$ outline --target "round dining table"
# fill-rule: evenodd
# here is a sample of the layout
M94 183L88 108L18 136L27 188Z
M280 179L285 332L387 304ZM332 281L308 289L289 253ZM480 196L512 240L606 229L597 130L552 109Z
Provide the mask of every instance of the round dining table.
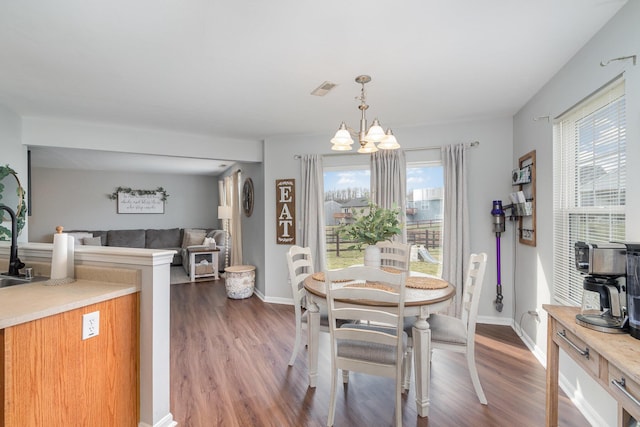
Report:
M455 294L455 287L448 283L444 287L436 289L420 289L407 286L405 292L405 317L416 316L412 332L414 361L416 405L419 416L427 417L430 403L429 395L430 373L431 332L429 328L428 317L433 313L441 311L449 306ZM304 287L307 291L308 331L308 365L309 387L316 387L318 373L318 352L320 325L320 306L327 307L326 297L325 282L318 279L318 275L309 275L304 282ZM438 278L420 273L411 272L409 276L416 276L429 277L433 280L443 280Z

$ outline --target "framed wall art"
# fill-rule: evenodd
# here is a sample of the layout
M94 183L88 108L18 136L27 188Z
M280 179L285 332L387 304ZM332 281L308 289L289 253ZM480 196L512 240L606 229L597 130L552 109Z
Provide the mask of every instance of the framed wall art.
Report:
M161 187L155 190L137 190L121 187L119 187L108 197L113 200L117 200L117 214L164 214L164 208L165 202L169 196L165 190Z
M276 216L277 244L281 244L292 245L296 244L295 191L295 179L282 179L276 181Z

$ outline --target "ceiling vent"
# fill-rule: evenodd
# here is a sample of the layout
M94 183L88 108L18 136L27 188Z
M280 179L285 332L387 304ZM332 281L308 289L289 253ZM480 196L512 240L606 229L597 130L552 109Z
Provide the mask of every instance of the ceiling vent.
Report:
M337 84L327 81L325 81L318 87L311 92L312 95L317 96L324 96L335 87L337 86Z

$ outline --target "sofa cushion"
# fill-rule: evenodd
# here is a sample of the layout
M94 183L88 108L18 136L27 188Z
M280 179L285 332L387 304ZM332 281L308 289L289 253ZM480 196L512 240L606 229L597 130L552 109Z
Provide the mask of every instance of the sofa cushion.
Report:
M92 238L93 234L89 232L69 232L68 235L74 237L74 245L75 247L79 246L84 245L83 239L86 238Z
M83 245L92 246L102 246L101 239L100 235L95 237L86 237L82 239L82 243Z
M100 237L101 241L101 246L107 246L107 231L99 231L93 230L95 231L90 231L93 235L93 237Z
M109 230L107 233L108 246L122 247L141 248L145 248L145 230L137 229L139 230Z
M146 237L145 248L157 249L178 248L181 246L180 232L180 228L174 228L170 229L146 229Z

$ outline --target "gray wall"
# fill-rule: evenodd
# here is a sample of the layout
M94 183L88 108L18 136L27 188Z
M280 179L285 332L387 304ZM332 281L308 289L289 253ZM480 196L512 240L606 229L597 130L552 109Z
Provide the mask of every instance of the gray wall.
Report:
M21 184L26 190L27 186L27 151L21 142L21 118L13 111L0 104L0 165L8 165L16 172ZM19 241L27 241L28 231L28 221L26 221L25 226L18 238ZM10 228L9 222L7 227Z
M626 83L627 144L627 240L640 241L640 224L637 220L637 213L640 208L640 169L634 166L640 154L640 66L633 66L632 61L612 62L608 67L601 67L599 63L617 57L640 54L640 1L629 1L627 5L536 94L514 117L514 144L513 159L514 165L519 156L535 149L537 156L537 223L537 247L519 246L516 265L518 309L513 319L519 322L523 313L534 303L540 312L542 304L553 303L553 190L552 186L553 140L553 119L624 71ZM575 392L578 406L588 410L588 416L594 425L616 425L616 407L613 401L603 389L562 354L561 367L562 380L570 395ZM540 324L525 316L522 326L525 332L525 337L543 358L546 351L546 337L547 319L543 313ZM550 120L532 120L537 117L551 115Z
M29 218L29 241L38 242L51 242L56 225L63 225L66 230L77 229L95 230L153 228L218 227L217 214L218 196L217 177L190 175L172 175L38 168L33 168L32 173L32 214ZM107 198L118 186L147 190L163 187L169 195L165 208L164 214L117 214L117 201Z

